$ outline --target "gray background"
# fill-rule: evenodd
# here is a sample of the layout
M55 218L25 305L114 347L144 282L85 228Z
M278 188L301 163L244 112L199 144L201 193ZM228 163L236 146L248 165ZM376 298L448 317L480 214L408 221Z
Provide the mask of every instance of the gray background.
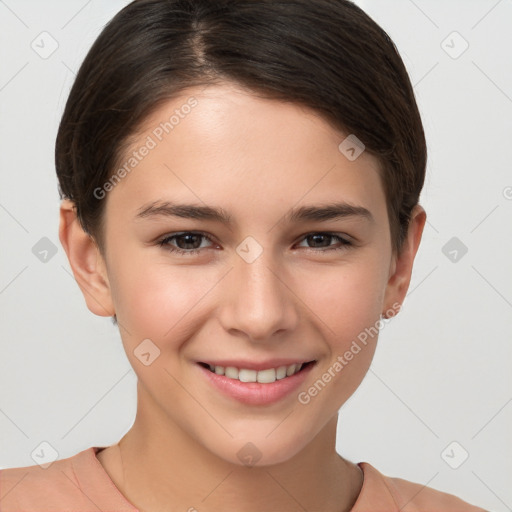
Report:
M512 352L512 277L511 262L512 178L510 154L512 127L512 0L411 1L358 0L358 4L387 31L396 44L408 68L424 122L429 150L427 178L421 201L429 215L407 299L401 313L383 328L375 357L366 379L341 410L337 451L353 461L368 461L383 473L411 480L460 496L468 501L498 512L512 510L512 440L512 380L510 368ZM123 350L117 329L109 320L89 313L58 239L58 197L53 158L54 142L59 119L77 68L104 24L128 2L124 1L0 1L0 217L1 235L0 296L1 326L0 391L0 468L35 465L31 455L44 441L52 445L61 459L87 448L115 443L130 427L135 417L136 379Z

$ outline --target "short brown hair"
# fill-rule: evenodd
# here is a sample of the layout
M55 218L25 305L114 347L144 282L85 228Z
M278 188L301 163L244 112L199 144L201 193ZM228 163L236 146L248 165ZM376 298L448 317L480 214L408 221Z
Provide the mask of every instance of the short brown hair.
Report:
M93 192L112 176L130 139L149 115L160 105L188 87L229 80L268 98L292 102L314 109L336 128L347 134L354 134L380 162L382 182L386 196L393 250L399 252L407 233L411 211L418 201L424 181L427 155L424 133L412 86L400 55L387 33L356 5L347 0L135 0L122 9L104 28L90 49L79 70L67 101L56 138L55 157L60 196L74 201L82 228L93 237L101 250L104 246L102 223L105 203Z

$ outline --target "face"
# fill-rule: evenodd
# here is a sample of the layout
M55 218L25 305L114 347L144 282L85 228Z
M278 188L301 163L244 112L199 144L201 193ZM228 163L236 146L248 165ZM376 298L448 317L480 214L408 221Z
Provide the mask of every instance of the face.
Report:
M380 314L403 296L392 287L396 261L392 251L385 196L376 160L365 151L353 161L337 148L346 137L313 112L297 105L258 97L229 83L214 86L190 88L152 114L126 154L127 170L105 195L105 266L109 293L118 320L126 354L139 379L139 403L143 403L147 422L158 421L188 433L197 443L222 459L241 465L245 451L257 453L262 465L285 461L307 446L324 428L362 381L374 354Z

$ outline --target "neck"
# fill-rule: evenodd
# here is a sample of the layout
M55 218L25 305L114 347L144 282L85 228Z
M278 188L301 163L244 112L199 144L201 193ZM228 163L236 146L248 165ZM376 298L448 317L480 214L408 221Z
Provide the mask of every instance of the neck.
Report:
M100 461L124 496L142 512L169 512L169 505L174 510L219 512L223 511L252 512L271 508L284 512L300 510L321 510L327 512L337 512L350 511L359 494L362 484L362 472L356 465L340 457L335 450L337 416L333 417L305 448L287 461L270 466L254 467L233 464L214 455L174 423L170 423L168 418L157 421L139 404L134 425L118 444L108 449L112 452L102 456Z

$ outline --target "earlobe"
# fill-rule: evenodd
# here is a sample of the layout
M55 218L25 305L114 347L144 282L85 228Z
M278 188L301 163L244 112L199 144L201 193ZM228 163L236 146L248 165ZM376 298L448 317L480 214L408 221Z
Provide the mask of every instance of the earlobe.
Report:
M61 201L60 212L59 238L66 253L75 278L84 296L88 309L93 313L99 316L111 316L115 314L105 263L96 243L92 237L84 231L76 215L76 209L74 204L71 200L65 199Z
M393 265L386 289L384 303L387 312L391 310L396 311L392 316L398 313L400 306L397 309L396 305L401 305L404 300L410 284L414 260L421 241L423 231L426 220L426 213L422 206L418 204L412 209L409 225L407 237L399 254L394 257ZM383 312L383 316L388 318L391 317Z

